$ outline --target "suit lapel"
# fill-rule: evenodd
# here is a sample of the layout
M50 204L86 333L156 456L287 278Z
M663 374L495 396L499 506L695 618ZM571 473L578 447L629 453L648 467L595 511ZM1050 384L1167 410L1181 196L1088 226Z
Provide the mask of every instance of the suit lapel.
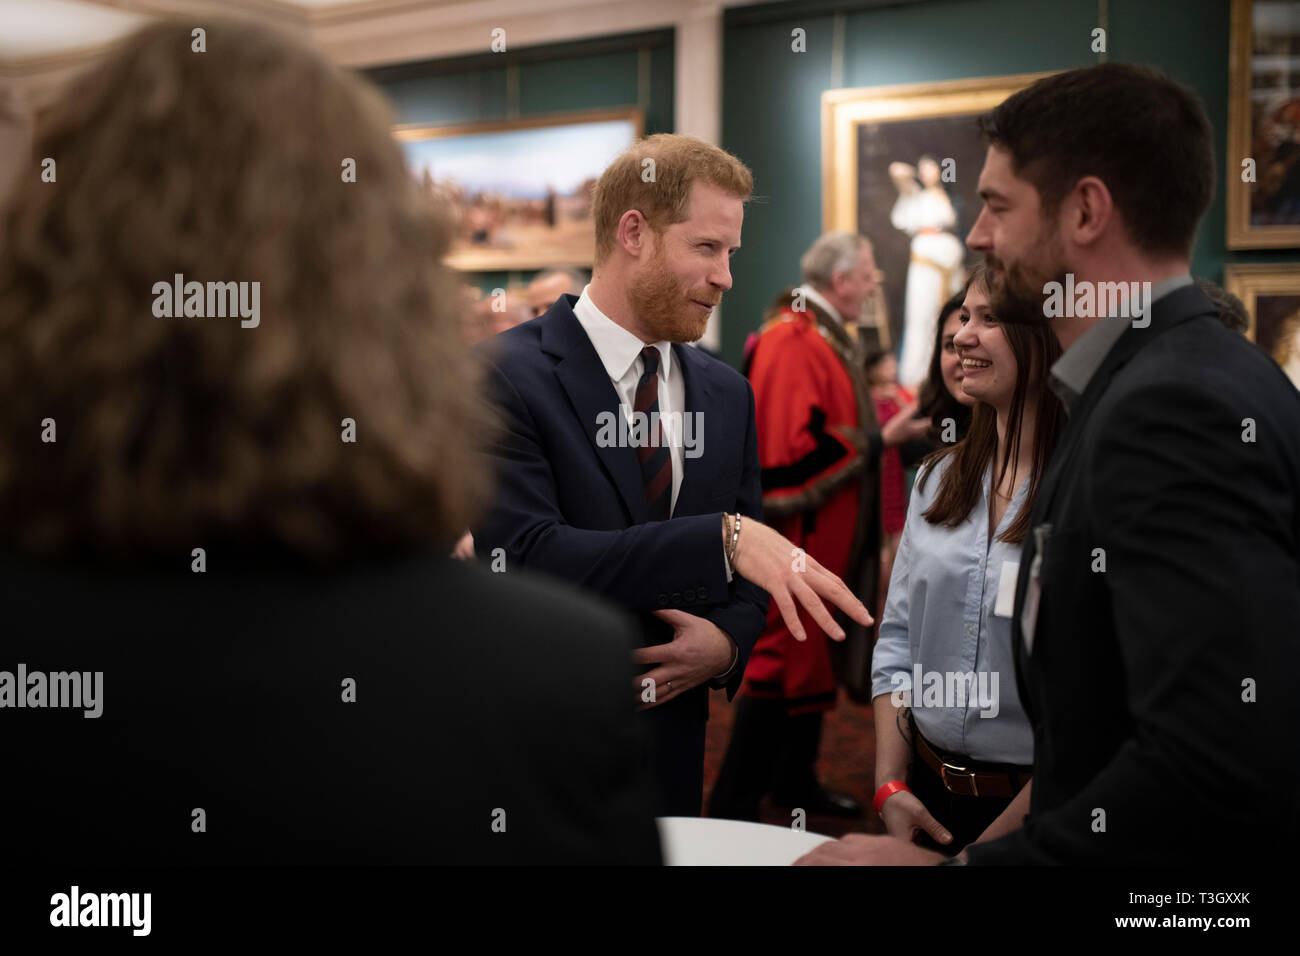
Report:
M1213 314L1214 306L1201 290L1193 286L1185 286L1167 295L1154 305L1149 327L1126 329L1108 353L1070 412L1066 427L1050 462L1031 515L1030 528L1023 547L1012 622L1012 636L1017 666L1017 678L1022 700L1032 718L1032 701L1023 683L1023 672L1028 665L1029 655L1024 645L1020 621L1028 586L1029 571L1038 553L1034 530L1051 519L1053 505L1065 475L1069 473L1087 421L1115 374L1139 351L1164 332L1184 322L1204 314ZM1036 628L1035 646L1042 636Z
M725 415L713 406L715 391L704 359L694 348L676 343L672 348L676 363L676 373L683 375L684 391L683 428L688 415L702 427L696 431L694 438L697 443L698 457L688 457L689 449L684 449L682 482L673 514L696 514L709 490L709 471L704 453L711 448L721 448ZM718 458L716 454L708 460L713 461Z
M613 421L617 430L621 425L621 410L618 395L593 345L572 311L571 304L565 298L539 321L543 322L541 345L544 352L558 359L555 375L565 393L580 424L608 476L617 489L634 524L645 523L648 519L643 479L635 449L599 441L602 422Z
M1035 512L1044 515L1048 514L1064 476L1069 470L1074 451L1081 440L1085 424L1116 373L1139 351L1169 329L1200 315L1213 312L1214 307L1206 295L1193 285L1180 288L1170 293L1153 306L1150 324L1145 327L1128 327L1107 354L1070 411L1065 430L1047 471L1039 497L1041 508L1035 507Z

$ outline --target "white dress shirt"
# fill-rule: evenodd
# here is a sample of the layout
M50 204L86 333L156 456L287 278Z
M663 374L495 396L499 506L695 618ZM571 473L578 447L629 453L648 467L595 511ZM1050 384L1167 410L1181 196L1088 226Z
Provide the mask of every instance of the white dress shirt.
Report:
M624 419L630 421L637 385L644 371L644 362L640 354L646 343L601 312L590 299L587 285L573 307L573 312L593 345L618 395ZM653 343L660 353L658 400L665 440L668 444L672 463L672 494L670 508L675 508L683 477L684 461L683 437L678 426L685 407L683 374L675 370L674 356L670 343L662 341Z
M644 362L640 354L647 344L601 312L590 299L588 284L573 307L574 314L588 336L618 395L622 413L629 421L633 410L636 387L644 370ZM670 512L675 509L683 477L684 447L678 423L685 412L684 374L676 370L671 342L661 341L653 344L660 354L658 400L665 440L668 444L673 468ZM714 688L724 686L738 664L738 647L732 642L731 664L710 682ZM733 579L733 570L726 558L726 545L719 537L728 583ZM679 413L678 418L664 417L674 412Z
M822 309L836 321L842 325L846 324L837 309L821 294L809 284L805 284L799 287L803 290L806 299L813 301L816 305Z

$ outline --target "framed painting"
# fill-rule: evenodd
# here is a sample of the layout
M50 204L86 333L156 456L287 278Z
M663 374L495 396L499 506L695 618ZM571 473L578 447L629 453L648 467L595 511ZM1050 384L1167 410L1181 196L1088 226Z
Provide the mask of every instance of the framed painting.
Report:
M1300 390L1300 262L1274 265L1229 265L1225 267L1224 288L1242 300L1250 317L1247 337L1274 358Z
M591 267L595 251L591 201L596 180L612 159L643 136L643 113L638 109L610 110L446 127L403 125L393 130L416 180L447 202L455 219L456 237L446 262L461 271L508 271L538 269L555 266Z
M899 383L914 387L927 373L939 309L945 300L963 286L969 258L964 241L982 206L976 189L986 150L975 119L1045 74L1023 74L934 83L831 90L822 95L823 227L861 233L871 239L884 290L882 344L898 343Z
M1300 247L1300 3L1293 0L1233 0L1229 68L1229 131L1226 163L1226 245L1231 249Z

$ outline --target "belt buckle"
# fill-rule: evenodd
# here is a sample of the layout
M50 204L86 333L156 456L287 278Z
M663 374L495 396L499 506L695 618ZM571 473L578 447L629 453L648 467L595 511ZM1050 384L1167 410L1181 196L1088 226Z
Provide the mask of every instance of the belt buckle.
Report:
M945 786L950 792L954 792L948 781L948 772L964 774L969 782L973 796L979 797L975 773L970 771L966 768L950 764L946 761L941 761L940 775L941 779Z

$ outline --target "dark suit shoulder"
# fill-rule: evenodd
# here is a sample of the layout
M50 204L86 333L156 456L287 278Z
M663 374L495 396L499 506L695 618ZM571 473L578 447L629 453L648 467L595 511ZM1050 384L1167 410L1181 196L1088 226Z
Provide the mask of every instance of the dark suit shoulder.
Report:
M553 313L522 323L482 341L473 346L470 351L477 359L491 364L504 371L526 368L537 363L541 355L540 348L543 324Z
M745 394L751 389L748 379L729 364L697 348L685 347L681 350L686 356L686 360L692 363L698 370L711 377L713 381L729 392Z
M35 710L16 711L22 742L17 764L31 767L32 787L0 793L0 817L26 820L27 828L11 850L20 861L42 853L101 862L282 863L658 862L658 852L633 698L633 625L604 602L510 567L503 574L436 554L359 561L346 567L317 568L211 549L205 574L190 573L187 555L172 570L71 568L0 553L0 594L9 609L14 660L103 673L104 704L98 720L61 720ZM84 779L114 779L93 815L77 812ZM204 808L214 838L195 837L177 806ZM491 827L498 809L505 815L507 839Z
M1179 396L1219 403L1281 423L1290 421L1300 442L1300 394L1276 363L1263 351L1237 333L1225 328L1217 318L1203 315L1178 323L1141 348L1115 375L1098 407L1099 415L1111 410L1122 415L1124 405L1137 392L1157 390L1171 401Z

